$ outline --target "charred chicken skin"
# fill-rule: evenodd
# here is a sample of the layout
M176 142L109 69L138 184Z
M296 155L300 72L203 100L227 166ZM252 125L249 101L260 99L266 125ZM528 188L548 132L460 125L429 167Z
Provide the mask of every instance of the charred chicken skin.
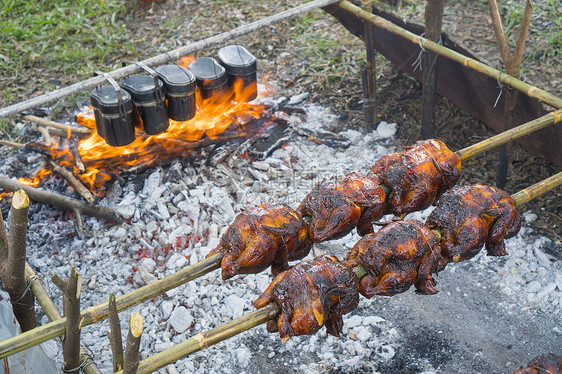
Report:
M317 242L340 238L346 235L356 227L359 234L364 235L373 231L372 224L383 215L385 195L376 178L369 178L358 173L349 173L342 177L336 177L324 181L316 187L311 193L307 195L298 208L299 213L309 221L309 234L312 241Z
M367 275L360 280L359 291L363 296L370 298L376 295L391 296L404 292L414 284L418 293L425 294L434 294L438 292L431 274L436 272L440 256L439 240L438 236L418 221L408 220L410 221L396 221L380 229L377 233L364 236L351 250L343 261L350 269L360 265L367 271Z
M240 213L222 236L218 246L210 252L209 256L218 253L224 254L221 264L223 279L227 279L239 274L259 273L271 265L274 276L289 267L287 261L299 260L306 256L313 244L308 237L307 227L302 218L298 213L286 205L277 203L271 204L266 203L258 207L252 208Z
M562 374L562 358L552 353L549 353L533 359L527 367L519 369L511 374Z
M484 184L469 185L445 193L441 199L439 204L426 220L426 225L431 229L438 229L442 232L441 247L442 261L440 265L440 270L449 262L455 262L467 260L475 256L485 244L488 255L495 256L502 256L507 255L505 248L504 238L509 238L517 234L521 226L521 219L515 207L515 203L509 194L497 188Z
M385 212L398 216L402 216L411 212L425 209L435 201L446 191L454 186L460 176L461 164L459 156L453 152L440 140L431 139L417 142L404 152L396 153L385 156L375 163L368 176L378 176L381 182L392 190L386 198L387 202Z
M340 263L336 257L330 256L321 256L311 260L303 261L276 276L270 285L254 303L255 308L261 308L271 302L277 302L282 311L277 320L268 321L267 329L271 332L278 331L283 342L294 336L309 334L313 334L325 325L328 333L338 337L341 332L343 324L342 315L348 313L357 307L359 297L357 276L347 267Z

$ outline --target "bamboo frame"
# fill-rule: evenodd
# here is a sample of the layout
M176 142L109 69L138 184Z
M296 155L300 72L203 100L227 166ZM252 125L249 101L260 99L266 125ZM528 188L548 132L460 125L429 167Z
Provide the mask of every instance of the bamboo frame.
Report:
M153 67L177 60L179 58L196 52L200 50L212 47L232 40L241 36L286 20L294 18L304 13L338 2L340 0L314 0L312 1L265 18L217 35L195 42L187 46L179 48L142 61L146 66ZM25 110L33 108L67 96L100 86L106 82L104 76L97 76L74 84L0 109L0 119L8 117L19 113ZM136 64L131 64L108 73L115 81L135 73L144 71Z
M177 287L208 272L219 268L223 255L217 254L179 271L176 273L133 291L116 298L117 309L120 311L130 308L159 295L169 290ZM0 358L4 358L53 338L62 336L65 330L66 318L62 318L0 342ZM81 311L82 321L82 326L89 325L108 318L108 301Z
M421 45L424 49L432 51L440 55L462 64L468 68L472 69L495 79L514 88L530 97L535 98L557 109L562 108L562 99L559 98L537 87L533 86L474 59L470 58L450 49L440 45L427 39L414 34L404 29L381 17L362 10L358 7L346 0L343 0L335 5L349 12L356 14L356 16L369 22L383 29L400 36L413 43Z

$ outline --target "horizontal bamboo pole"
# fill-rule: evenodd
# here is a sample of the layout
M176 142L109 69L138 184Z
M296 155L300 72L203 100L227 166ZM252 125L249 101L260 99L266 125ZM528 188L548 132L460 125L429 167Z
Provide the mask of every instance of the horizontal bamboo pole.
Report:
M260 309L228 322L206 332L200 333L181 343L160 352L140 362L138 369L137 374L151 373L167 365L213 345L250 329L276 317L281 311L280 307L276 303L272 303ZM121 371L116 373L123 373Z
M535 198L557 187L562 184L562 172L560 172L544 180L522 190L512 195L513 200L515 201L516 205L520 205L526 203Z
M457 153L462 161L473 157L516 139L562 121L562 109L559 109L536 119L486 139L478 143L457 151Z
M0 175L0 189L2 189L6 192L13 192L22 189L29 195L30 199L41 203L48 204L72 211L78 210L82 213L92 216L102 218L119 223L123 221L116 211L107 207L90 205L80 200L74 199L69 197L22 184L9 178Z
M32 115L26 115L22 117L26 120L37 123L37 124L48 127L62 130L67 131L71 131L71 133L90 134L92 130L88 128L84 127L79 127L69 126L47 119L39 117Z
M219 268L222 258L222 254L217 254L206 259L150 284L116 298L116 302L118 311L125 310L168 291L202 275ZM62 336L65 331L66 318L62 318L0 342L0 358L4 358L31 347L56 337ZM108 302L104 302L81 311L82 319L83 317L82 326L89 325L107 318L108 314Z
M559 98L537 87L532 86L522 81L511 76L474 59L470 58L427 39L414 34L404 29L381 17L365 11L346 0L343 0L336 5L341 8L378 27L400 36L413 43L421 45L424 49L429 50L464 65L469 68L484 74L512 87L529 96L537 99L557 109L562 109L562 99Z
M192 43L189 45L174 50L142 61L147 66L152 67L175 61L179 58L196 52L200 50L212 47L229 41L236 40L236 38L282 21L294 18L302 14L337 2L339 0L315 0L265 18L217 35ZM0 119L17 114L25 110L33 108L64 97L103 85L106 81L104 77L100 75L48 93L0 109ZM142 72L142 68L135 64L131 64L108 73L115 81L135 73Z

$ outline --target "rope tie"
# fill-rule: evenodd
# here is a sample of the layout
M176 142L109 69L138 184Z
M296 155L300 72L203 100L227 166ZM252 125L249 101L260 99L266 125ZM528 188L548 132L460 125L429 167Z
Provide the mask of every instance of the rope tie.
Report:
M499 72L497 78L497 80L499 91L498 95L493 106L493 108L496 108L502 94L504 85L500 78L501 72Z
M91 364L92 364L92 361L88 362L88 356L85 356L77 367L69 369L66 369L63 364L62 371L64 373L74 373L78 372L86 367Z
M412 63L412 67L413 67L415 72L419 67L420 71L422 71L422 60L423 54L424 52L428 52L428 50L424 48L423 44L425 33L426 32L424 32L419 35L418 44L420 48L420 51L416 60ZM443 45L443 41L441 36L438 42L439 45ZM434 60L432 64L437 60L438 55L436 54Z

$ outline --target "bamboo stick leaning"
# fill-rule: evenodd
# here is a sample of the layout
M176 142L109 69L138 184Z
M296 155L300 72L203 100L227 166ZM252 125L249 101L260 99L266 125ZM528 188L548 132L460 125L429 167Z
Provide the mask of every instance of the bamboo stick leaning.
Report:
M260 309L233 320L202 333L197 334L189 339L154 355L140 362L138 370L138 374L150 373L166 366L180 359L241 333L275 318L281 313L280 307L277 303L273 302ZM562 172L561 172L522 190L512 195L516 205L521 205L546 192L562 184ZM356 270L358 277L361 277L364 270L360 268Z

